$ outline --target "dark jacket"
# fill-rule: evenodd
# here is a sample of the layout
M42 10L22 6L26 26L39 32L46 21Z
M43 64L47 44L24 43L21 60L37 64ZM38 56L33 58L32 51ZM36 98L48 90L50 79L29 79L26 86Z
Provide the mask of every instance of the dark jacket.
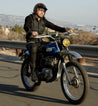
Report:
M44 17L39 20L41 21L38 21L34 14L31 14L25 18L25 21L24 28L27 34L26 39L28 40L30 36L30 34L32 31L36 31L39 33L37 34L42 34L44 32L45 28L46 27L47 27L60 32L66 32L66 29L58 26L50 22Z

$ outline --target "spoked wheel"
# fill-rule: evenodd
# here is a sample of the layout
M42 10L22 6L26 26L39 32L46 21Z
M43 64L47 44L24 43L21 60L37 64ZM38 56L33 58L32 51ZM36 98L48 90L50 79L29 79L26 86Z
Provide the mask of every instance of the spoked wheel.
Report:
M68 81L65 73L64 70L62 71L61 78L61 85L63 92L65 96L69 101L70 102L74 104L78 104L84 101L87 95L89 87L88 77L86 71L79 63L75 62L70 62L66 64L67 69L71 82L69 83Z
M41 83L40 81L37 83L33 82L31 79L31 68L30 64L28 60L24 60L23 65L22 63L21 73L21 77L23 84L28 91L32 91L36 90Z

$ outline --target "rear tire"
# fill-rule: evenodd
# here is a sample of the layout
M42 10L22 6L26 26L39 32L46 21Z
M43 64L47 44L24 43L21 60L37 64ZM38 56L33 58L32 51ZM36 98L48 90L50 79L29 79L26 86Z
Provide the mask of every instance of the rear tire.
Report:
M66 65L68 73L69 73L70 79L74 82L76 82L72 85L71 86L68 82L67 77L66 79L66 75L64 71L65 70L62 70L61 79L61 84L62 90L65 96L69 101L70 102L73 104L79 104L84 101L87 96L89 88L89 83L87 74L85 69L77 62L68 62ZM69 69L71 69L71 67L74 67L81 72L79 74L78 76L80 77L76 78L75 74L73 77L73 74L74 70L73 72L68 70ZM83 85L83 89L82 89L78 87L82 87ZM79 97L77 96L79 93L80 93L80 94ZM75 93L75 96L72 95ZM81 84L82 82L83 80L83 84ZM81 78L80 76L81 74ZM79 88L79 92L78 91ZM75 92L76 90L76 94ZM81 94L80 92L82 92ZM77 83L79 84L76 84Z
M30 63L28 59L24 60L24 61L22 65L21 72L21 79L23 83L23 84L27 91L33 91L37 90L38 86L39 87L41 83L41 81L40 81L36 83L31 80L31 67Z

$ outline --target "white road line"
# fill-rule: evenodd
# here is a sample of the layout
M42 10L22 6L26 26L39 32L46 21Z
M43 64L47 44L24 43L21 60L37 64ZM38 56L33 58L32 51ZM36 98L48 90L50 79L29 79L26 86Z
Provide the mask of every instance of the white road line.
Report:
M87 72L87 74L91 75L98 76L98 74L96 73Z

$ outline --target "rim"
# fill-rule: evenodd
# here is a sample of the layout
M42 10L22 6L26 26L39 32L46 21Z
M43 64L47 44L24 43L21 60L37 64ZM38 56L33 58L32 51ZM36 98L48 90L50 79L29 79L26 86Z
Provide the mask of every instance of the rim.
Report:
M84 90L84 85L85 87L84 82L84 80L82 75L80 71L77 67L73 66L71 66L67 68L67 70L69 74L71 81L72 84L69 84L67 78L66 79L66 75L64 72L63 77L63 85L65 93L69 96L67 97L69 97L73 100L78 100L82 97ZM73 69L75 69L75 73L74 70ZM76 73L78 74L75 74Z

